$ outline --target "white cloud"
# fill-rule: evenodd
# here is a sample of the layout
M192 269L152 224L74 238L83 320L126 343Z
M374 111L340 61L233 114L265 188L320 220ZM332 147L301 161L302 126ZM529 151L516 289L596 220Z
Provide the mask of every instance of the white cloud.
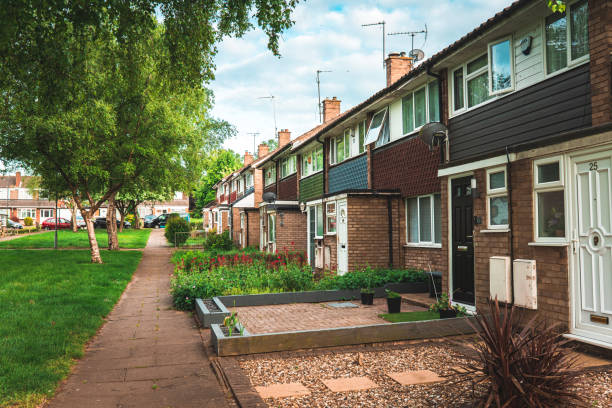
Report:
M253 149L253 138L248 132L260 132L258 142L275 136L271 100L256 98L271 95L275 96L278 128L289 128L294 138L318 124L317 95L315 73L317 69L334 71L321 74L321 97L336 96L342 100L342 111L354 106L385 86L385 73L382 66L382 35L380 27L361 27L366 23L385 21L387 32L422 30L427 23L429 33L425 45L423 36L415 36L415 48L423 48L427 57L439 51L479 25L512 2L508 0L441 0L436 2L384 0L377 1L353 0L342 3L332 3L322 0L311 0L299 4L293 15L296 24L283 35L280 46L281 58L274 57L266 48L267 39L261 31L250 32L240 39L232 38L224 40L218 48L216 80L209 85L215 94L214 116L227 120L238 128L239 136L226 142L225 146L239 152ZM410 36L387 36L387 51L410 51Z

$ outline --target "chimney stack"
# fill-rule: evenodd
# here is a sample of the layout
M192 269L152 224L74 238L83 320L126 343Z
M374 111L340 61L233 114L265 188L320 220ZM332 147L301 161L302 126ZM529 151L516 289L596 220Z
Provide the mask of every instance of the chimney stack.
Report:
M323 102L323 119L324 123L329 121L336 117L340 114L340 105L341 101L334 96L332 99L326 98Z
M244 166L250 165L254 160L253 156L249 151L245 151L244 158Z
M413 58L406 56L405 51L400 53L390 53L388 58L385 60L386 66L386 71L387 87L395 82L410 71L413 67Z
M268 145L261 143L263 144L258 145L258 158L260 159L265 156L269 153L269 149Z
M21 172L19 171L16 172L15 187L20 187L21 183Z
M281 129L278 133L278 146L281 147L285 146L290 141L291 137L291 132L288 131L288 129Z

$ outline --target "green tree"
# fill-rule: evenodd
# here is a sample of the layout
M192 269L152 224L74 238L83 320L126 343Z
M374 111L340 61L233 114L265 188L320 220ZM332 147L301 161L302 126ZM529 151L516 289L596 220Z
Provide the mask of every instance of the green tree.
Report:
M243 166L240 155L230 150L215 150L205 160L203 164L205 168L204 176L201 179L197 188L194 192L195 203L196 211L200 214L203 207L208 203L216 199L216 193L213 186L224 177Z
M278 147L278 143L277 139L273 138L267 140L262 142L261 144L264 144L268 146L270 152L274 150Z
M199 166L207 148L220 142L208 134L214 123L208 115L212 102L211 95L202 84L214 78L214 58L218 41L227 36L240 36L257 24L268 36L268 46L277 55L279 34L292 24L290 14L298 0L287 0L227 2L222 0L168 1L147 0L132 2L118 0L91 3L54 1L44 2L26 1L5 3L0 10L0 85L0 158L21 164L59 191L69 191L87 223L92 262L101 262L91 219L94 212L107 200L113 200L124 185L142 177L167 185L177 179L190 186L201 172Z

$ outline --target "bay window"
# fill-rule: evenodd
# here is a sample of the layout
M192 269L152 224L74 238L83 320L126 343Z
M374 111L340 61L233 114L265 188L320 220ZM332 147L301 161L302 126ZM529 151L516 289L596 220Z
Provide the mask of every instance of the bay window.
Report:
M535 230L535 242L566 242L565 211L564 205L565 201L562 161L561 157L554 157L534 161L534 168Z
M295 173L296 171L296 156L294 155L289 157L288 157L281 160L280 174L281 178L284 178Z
M564 13L553 13L545 19L546 61L546 73L551 74L562 69L575 62L580 61L587 57L589 52L588 35L588 1L582 0L575 3L568 7Z
M319 146L309 152L302 155L302 166L301 170L302 172L301 177L303 178L309 176L318 172L323 169L323 146Z
M423 244L436 245L441 244L441 198L440 194L432 194L410 198L406 200L407 242L413 244Z
M506 168L498 168L487 170L487 203L488 225L490 229L508 229L508 206L507 185Z
M265 169L264 168L265 182L265 186L271 185L272 184L276 182L276 166L272 166Z
M36 209L32 208L23 208L19 210L19 217L20 219L24 219L27 217L29 217L33 219L36 217Z
M336 203L334 202L329 202L327 203L326 204L326 218L327 230L327 234L335 234L336 232Z
M412 93L405 96L402 100L402 114L403 134L405 135L419 128L427 123L440 120L439 97L439 88L438 81L433 81Z

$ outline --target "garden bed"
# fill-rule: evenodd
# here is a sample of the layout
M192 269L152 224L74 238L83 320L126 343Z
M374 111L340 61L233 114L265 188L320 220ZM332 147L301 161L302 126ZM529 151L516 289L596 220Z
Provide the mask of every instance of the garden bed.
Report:
M211 299L196 299L196 312L199 320L202 326L207 328L214 324L222 324L225 318L231 314L224 305L216 298Z

